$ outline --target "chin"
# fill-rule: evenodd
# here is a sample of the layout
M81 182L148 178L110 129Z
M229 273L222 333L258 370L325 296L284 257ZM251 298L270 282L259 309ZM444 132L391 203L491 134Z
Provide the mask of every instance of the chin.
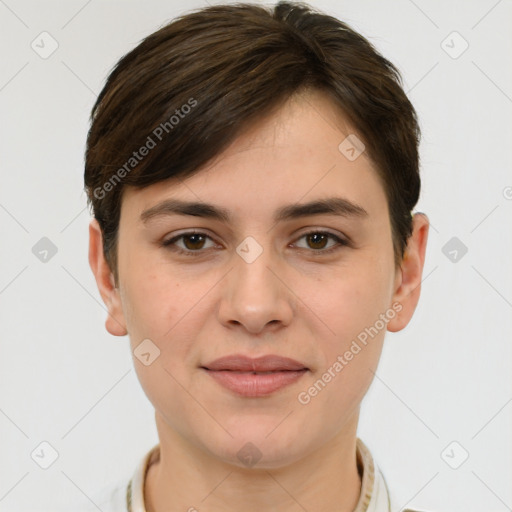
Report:
M302 456L301 444L304 440L303 436L296 439L297 429L294 435L290 435L289 430L283 429L279 434L275 428L279 421L273 423L272 427L266 428L250 428L238 431L228 430L234 437L224 436L222 441L213 443L211 437L206 440L208 447L212 454L227 463L242 468L253 469L276 469L294 463Z

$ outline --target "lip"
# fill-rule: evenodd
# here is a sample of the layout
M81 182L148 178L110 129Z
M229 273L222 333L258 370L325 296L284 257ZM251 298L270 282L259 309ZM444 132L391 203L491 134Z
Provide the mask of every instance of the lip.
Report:
M257 358L251 358L243 355L235 354L218 359L201 367L218 383L232 392L245 397L260 397L267 396L299 380L309 369L296 360L275 355L268 355Z
M215 360L203 366L206 369L215 371L228 370L234 371L253 372L280 371L295 371L308 369L305 365L293 359L272 354L254 358L248 357L241 354L233 354Z

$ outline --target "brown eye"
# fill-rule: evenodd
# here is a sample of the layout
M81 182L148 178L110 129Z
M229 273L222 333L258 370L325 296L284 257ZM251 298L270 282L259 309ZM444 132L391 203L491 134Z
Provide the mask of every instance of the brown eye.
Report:
M306 241L306 247L302 246L298 246L302 249L309 249L311 253L320 255L324 254L328 254L339 249L343 246L348 246L349 244L347 241L329 232L316 231L312 231L302 235L298 240L305 239ZM335 242L332 245L328 246L329 239Z
M204 244L205 240L207 238L200 234L193 234L191 235L184 235L182 236L185 247L190 250L197 250L202 248Z
M161 242L162 246L177 253L189 256L200 256L215 246L213 239L205 233L197 232L184 233L165 241ZM315 255L319 255L329 254L339 249L344 246L350 246L349 242L329 232L316 231L312 231L302 235L298 240L306 239L306 246L298 246L299 248L304 249ZM211 243L209 247L205 245L209 239ZM329 240L333 241L332 245L328 246Z
M186 233L183 233L173 238L162 242L162 246L181 254L190 255L199 255L215 245L211 237L204 233L194 232L190 232ZM211 246L204 246L207 240L212 241ZM177 243L181 241L181 245Z
M328 236L322 233L313 233L306 235L309 244L310 242L310 247L314 248L315 249L324 249L328 240Z

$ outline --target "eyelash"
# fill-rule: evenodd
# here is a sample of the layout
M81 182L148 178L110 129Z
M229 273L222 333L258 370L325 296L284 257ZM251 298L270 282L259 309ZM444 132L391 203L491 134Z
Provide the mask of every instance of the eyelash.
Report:
M210 236L205 233L197 231L190 231L181 234L168 240L161 242L162 246L175 252L187 256L198 256L207 251L200 249L195 251L189 250L185 250L175 245L175 242L185 237L193 235L199 235L213 240ZM332 253L346 246L350 246L350 242L337 236L329 232L317 230L312 230L301 235L297 240L299 240L309 235L316 234L325 235L336 241L336 245L324 250L320 249L316 250L311 248L309 251L316 256L320 256Z

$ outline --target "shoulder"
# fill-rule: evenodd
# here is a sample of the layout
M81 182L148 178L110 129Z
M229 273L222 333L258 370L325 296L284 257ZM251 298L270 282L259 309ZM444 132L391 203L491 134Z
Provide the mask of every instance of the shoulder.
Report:
M401 508L403 501L399 504L394 493L390 492L389 495L389 507L388 512L438 512L430 509L412 507Z
M98 505L103 512L126 512L126 497L128 482L127 480L123 480L108 488L104 489L98 498Z
M398 502L396 494L393 491L392 487L390 488L383 474L377 464L375 464L375 476L376 474L375 483L376 481L375 491L377 495L383 495L381 509L378 505L375 510L377 511L398 512L436 512L422 508L400 508L404 504Z
M103 512L127 512L127 502L126 498L128 483L129 479L123 479L113 483L106 485L88 496L89 500L85 507L79 509L79 512L98 512L99 509Z

